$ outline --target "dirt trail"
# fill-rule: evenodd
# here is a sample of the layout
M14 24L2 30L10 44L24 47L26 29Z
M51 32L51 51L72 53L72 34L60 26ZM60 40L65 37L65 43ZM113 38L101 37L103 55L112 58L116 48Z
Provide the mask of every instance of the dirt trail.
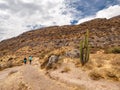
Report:
M54 81L45 76L44 74L40 73L40 70L39 72L37 68L30 65L27 65L23 67L25 67L25 68L22 73L23 74L23 78L25 81L26 82L29 84L32 90L49 90L47 89L52 90L70 90L70 88L69 88L65 85L61 83Z
M40 71L38 62L36 60L38 59L35 59L34 63L33 61L31 66L30 64L29 64L17 67L10 68L2 71L0 73L0 90L8 90L9 87L9 90L18 90L21 88L17 88L17 84L18 81L22 80L22 82L24 82L26 84L28 85L26 86L30 88L26 88L29 90L73 90L73 88L68 86L66 86L66 84L58 82L54 80L52 80L46 76L44 74L42 71ZM9 76L9 73L11 73L11 71L15 71L16 69L18 74L19 72L19 74L14 75L14 78L13 76ZM16 85L10 85L10 83L13 83L11 81L15 82L12 84L16 84ZM22 89L22 90L26 90L27 89ZM18 78L19 77L21 78ZM3 81L5 82L2 82ZM14 88L11 88L12 87Z

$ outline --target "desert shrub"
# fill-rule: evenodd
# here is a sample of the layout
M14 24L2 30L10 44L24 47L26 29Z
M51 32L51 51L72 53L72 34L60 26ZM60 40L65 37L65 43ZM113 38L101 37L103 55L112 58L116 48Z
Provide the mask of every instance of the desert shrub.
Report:
M28 87L25 83L21 82L20 81L18 90L28 90Z
M120 47L114 47L107 50L108 53L113 53L117 54L120 53Z
M12 61L8 61L7 64L8 69L9 68L13 67L13 65Z
M93 80L99 80L103 78L104 77L95 71L93 71L89 73L90 78Z
M113 80L118 81L119 79L116 74L110 71L107 71L106 74L107 78Z
M51 51L43 51L42 53L41 51L40 57L41 59L45 57L45 55L46 55Z
M120 66L120 59L119 58L117 59L113 59L111 62L112 65L115 66Z

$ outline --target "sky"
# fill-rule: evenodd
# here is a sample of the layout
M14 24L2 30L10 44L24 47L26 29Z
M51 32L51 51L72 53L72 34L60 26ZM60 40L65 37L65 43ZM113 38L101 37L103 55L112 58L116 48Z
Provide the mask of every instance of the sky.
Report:
M13 37L14 37L22 33L30 30L44 27L53 26L72 25L76 25L89 20L97 18L106 18L108 19L112 17L120 15L120 0L0 0L0 41Z

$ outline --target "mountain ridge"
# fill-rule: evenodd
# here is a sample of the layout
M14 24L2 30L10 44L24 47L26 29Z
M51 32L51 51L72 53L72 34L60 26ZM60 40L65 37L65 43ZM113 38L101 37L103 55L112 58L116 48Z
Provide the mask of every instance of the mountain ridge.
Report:
M16 37L6 40L1 41L0 44L0 52L1 52L0 56L4 55L6 53L10 52L14 53L15 52L21 48L28 46L33 49L33 47L40 47L41 51L42 51L43 47L45 49L46 47L51 49L55 48L59 48L63 46L72 46L79 47L79 43L87 28L90 32L90 39L89 39L91 47L94 48L98 47L96 48L104 49L107 47L113 47L120 46L120 14L119 16L108 19L102 18L104 19L100 19L100 18L85 22L81 24L77 25L71 25L57 26L53 26L39 29L26 32Z

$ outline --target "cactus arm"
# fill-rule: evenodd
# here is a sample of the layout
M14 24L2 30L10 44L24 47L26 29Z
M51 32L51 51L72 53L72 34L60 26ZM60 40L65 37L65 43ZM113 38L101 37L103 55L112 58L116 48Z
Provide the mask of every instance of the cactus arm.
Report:
M89 59L90 49L88 46L87 51L86 59L86 63L87 63Z
M84 64L84 53L83 55L84 51L83 46L83 41L81 41L80 44L80 60L82 64L83 66Z

